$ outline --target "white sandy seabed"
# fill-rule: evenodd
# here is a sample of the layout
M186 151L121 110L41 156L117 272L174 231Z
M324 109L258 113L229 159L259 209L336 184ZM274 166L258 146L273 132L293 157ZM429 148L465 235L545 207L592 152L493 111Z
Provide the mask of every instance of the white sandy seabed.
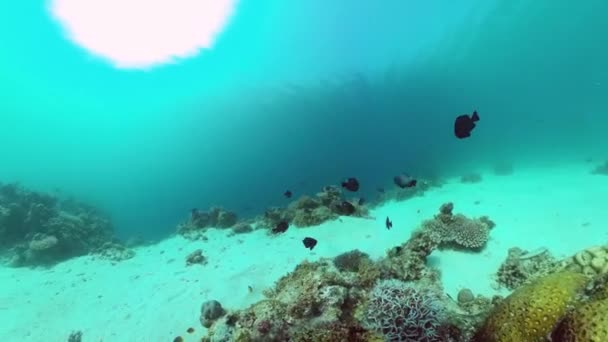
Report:
M564 257L591 246L608 242L608 208L605 203L608 192L608 177L589 174L589 164L556 169L519 169L511 176L484 175L482 183L462 184L456 179L419 197L398 203L390 202L372 211L373 220L347 217L315 227L299 229L290 228L286 233L276 237L270 237L263 231L228 237L226 231L211 229L208 234L209 241L192 242L179 237L173 237L151 246L138 248L133 259L116 264L86 256L70 260L48 269L0 268L0 341L66 341L71 331L83 331L83 341L171 341L179 334L187 341L199 341L204 332L198 320L202 302L215 298L227 309L241 309L263 298L263 291L305 259L311 261L336 255L357 248L375 258L384 256L387 249L406 241L412 231L425 219L432 218L442 203L453 201L455 206L454 212L473 217L487 215L498 224L491 232L490 241L482 253L468 253L455 251L435 251L428 261L441 270L444 288L453 298L461 288L469 288L476 294L492 295L497 293L493 285L495 272L506 257L508 249L515 246L530 250L546 248L557 257ZM185 266L185 257L200 247L210 262L206 265ZM301 241L307 235L320 241L313 251L304 248ZM383 224L388 215L395 225L389 232ZM193 334L185 333L188 327L196 328Z

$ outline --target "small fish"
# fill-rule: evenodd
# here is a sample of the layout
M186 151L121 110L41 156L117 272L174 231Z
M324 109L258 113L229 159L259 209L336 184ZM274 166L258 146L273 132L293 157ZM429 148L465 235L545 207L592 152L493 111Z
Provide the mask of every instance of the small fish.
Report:
M302 240L302 241L305 247L311 250L313 250L317 243L317 240L313 238L309 237L307 237Z
M292 192L290 190L286 190L283 195L287 198L291 198L292 196Z
M356 210L356 209L354 205L347 201L343 201L338 207L338 212L342 214L343 215L347 215L345 216L352 215Z
M281 221L272 229L272 233L278 234L279 233L284 233L289 227L289 223L286 221Z
M410 176L404 173L394 177L394 183L401 188L408 188L416 186L417 182L417 180L416 180Z
M378 192L383 193L385 192L385 189L382 187L378 187L377 190Z
M341 183L342 187L350 191L354 192L358 191L359 187L359 183L357 179L352 177L350 177L343 182Z
M456 137L460 139L470 137L471 132L476 126L475 122L479 121L479 117L477 111L474 111L470 118L467 114L458 116L455 120L454 125L454 132Z
M363 198L359 198L358 200L358 204L359 206L363 206L365 203L365 199Z
M393 225L391 220L390 220L388 216L387 217L385 223L387 229L390 230L390 229Z

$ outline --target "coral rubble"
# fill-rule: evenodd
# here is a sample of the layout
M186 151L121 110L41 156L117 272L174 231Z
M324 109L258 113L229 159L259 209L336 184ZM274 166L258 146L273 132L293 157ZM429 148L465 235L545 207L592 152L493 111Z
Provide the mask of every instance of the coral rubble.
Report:
M497 280L498 284L512 290L541 276L549 274L555 271L559 265L558 261L551 255L547 249L542 248L535 251L526 251L515 247L509 249L507 259L501 265L497 273Z

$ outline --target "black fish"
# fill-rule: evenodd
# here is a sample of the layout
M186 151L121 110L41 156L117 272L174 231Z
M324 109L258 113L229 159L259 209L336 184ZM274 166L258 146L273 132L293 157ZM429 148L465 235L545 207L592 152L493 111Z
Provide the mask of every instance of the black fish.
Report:
M342 187L343 187L348 190L354 192L358 191L359 187L359 183L357 179L352 177L341 183Z
M343 201L342 203L338 205L337 210L340 214L348 216L354 213L356 209L354 205L347 201Z
M401 188L408 188L416 186L417 182L417 181L408 175L406 174L400 174L402 175L395 176L394 179L394 183Z
M311 250L313 250L317 243L317 240L313 238L309 237L307 237L302 240L302 241L305 247Z
M291 198L292 196L292 192L290 190L286 190L283 195L287 198Z
M475 122L479 121L479 117L477 111L474 111L470 118L467 114L458 116L455 120L454 127L454 132L456 137L460 139L466 138L470 136L471 132L476 126Z
M285 232L289 227L289 223L286 221L281 221L272 229L272 233L274 233L276 234Z
M390 230L390 229L393 225L388 216L387 216L385 224L387 229Z

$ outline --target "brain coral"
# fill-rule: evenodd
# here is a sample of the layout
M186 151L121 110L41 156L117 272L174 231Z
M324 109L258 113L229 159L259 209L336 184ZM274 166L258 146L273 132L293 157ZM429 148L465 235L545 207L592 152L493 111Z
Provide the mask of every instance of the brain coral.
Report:
M578 271L591 276L608 274L608 246L595 246L582 251L570 258L566 260L566 267L571 270Z
M608 341L608 298L597 300L582 305L570 312L562 319L553 332L551 336L551 341L556 342L599 342Z
M474 335L473 342L525 342L546 341L546 337L560 318L564 315L568 307L575 301L578 294L586 285L587 279L584 275L575 272L563 271L540 278L535 281L516 290L495 308L479 331Z

